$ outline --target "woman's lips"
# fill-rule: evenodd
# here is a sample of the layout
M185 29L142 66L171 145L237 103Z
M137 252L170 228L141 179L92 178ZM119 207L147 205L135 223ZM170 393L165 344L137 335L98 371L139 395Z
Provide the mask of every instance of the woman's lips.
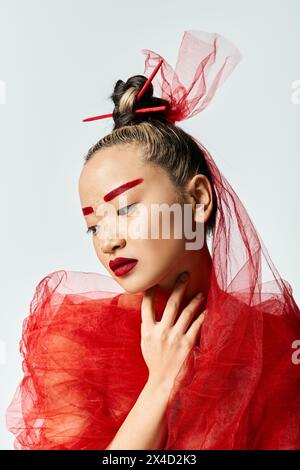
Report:
M128 262L118 267L119 268L114 269L114 274L119 277L127 273L137 264L138 260L134 260L136 261Z
M137 259L129 258L119 257L114 260L111 260L109 263L110 268L113 270L117 277L127 273L128 272L137 264L138 260Z

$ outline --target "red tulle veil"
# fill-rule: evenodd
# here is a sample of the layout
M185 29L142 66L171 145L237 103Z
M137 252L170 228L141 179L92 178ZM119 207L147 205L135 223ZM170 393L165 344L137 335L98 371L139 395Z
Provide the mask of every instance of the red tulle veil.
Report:
M208 313L201 329L200 339L187 358L170 396L165 415L168 433L160 449L300 449L300 366L293 358L295 340L300 340L300 315L290 284L279 275L243 204L227 180L220 172L208 150L195 138L203 150L212 174L217 199L218 211L211 242L212 269L207 304ZM23 377L6 412L7 427L15 436L14 449L104 449L111 441L137 399L147 380L148 371L140 349L141 302L143 294L130 294L123 291L114 279L107 275L96 273L60 270L48 274L38 284L31 302L29 315L24 319L20 350L23 357ZM231 42L220 35L195 31L184 31L175 70L158 54L146 49L141 50L146 56L144 73L147 77L162 58L163 63L153 82L156 94L171 103L170 120L175 122L190 118L207 106L217 90L240 60L241 54ZM167 299L159 290L156 299L157 319L161 316Z

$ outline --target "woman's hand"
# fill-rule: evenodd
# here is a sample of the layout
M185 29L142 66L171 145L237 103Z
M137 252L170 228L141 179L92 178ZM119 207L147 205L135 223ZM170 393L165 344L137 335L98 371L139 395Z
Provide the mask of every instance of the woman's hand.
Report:
M155 317L154 302L155 285L146 291L143 298L141 308L142 319L141 330L141 348L143 356L149 370L149 374L148 381L153 382L159 386L164 385L172 387L175 379L185 359L195 343L199 329L203 322L205 314L205 311L201 313L193 320L204 298L202 294L198 293L182 311L175 322L188 280L188 275L186 280L182 280L180 275L176 281L174 289L169 298L162 316L161 321L157 322Z

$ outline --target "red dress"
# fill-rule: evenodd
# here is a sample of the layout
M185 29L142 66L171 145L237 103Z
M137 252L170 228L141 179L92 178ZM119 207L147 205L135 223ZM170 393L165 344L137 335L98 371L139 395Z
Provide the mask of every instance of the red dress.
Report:
M24 376L7 411L8 429L15 434L15 449L104 449L111 441L137 399L149 375L140 348L141 304L142 294L131 294L105 291L103 287L114 284L113 280L105 275L72 271L57 271L48 275L38 284L31 304L30 315L24 320L21 347ZM257 308L250 308L239 298L220 290L209 294L207 305L208 313L201 330L200 341L193 348L182 368L183 372L171 394L166 411L167 437L160 449L300 449L300 366L292 363L292 342L300 336L300 318L281 310L280 299L267 300ZM167 299L159 289L155 301L156 317L159 321Z

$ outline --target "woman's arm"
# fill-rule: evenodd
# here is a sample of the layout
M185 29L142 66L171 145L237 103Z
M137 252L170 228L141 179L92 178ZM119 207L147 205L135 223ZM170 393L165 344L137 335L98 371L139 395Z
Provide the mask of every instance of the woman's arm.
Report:
M121 449L131 450L138 449L160 449L165 436L166 426L164 419L164 413L168 400L171 389L169 385L165 384L157 384L148 380L137 400L135 404L127 416L114 438L106 449L116 450Z

